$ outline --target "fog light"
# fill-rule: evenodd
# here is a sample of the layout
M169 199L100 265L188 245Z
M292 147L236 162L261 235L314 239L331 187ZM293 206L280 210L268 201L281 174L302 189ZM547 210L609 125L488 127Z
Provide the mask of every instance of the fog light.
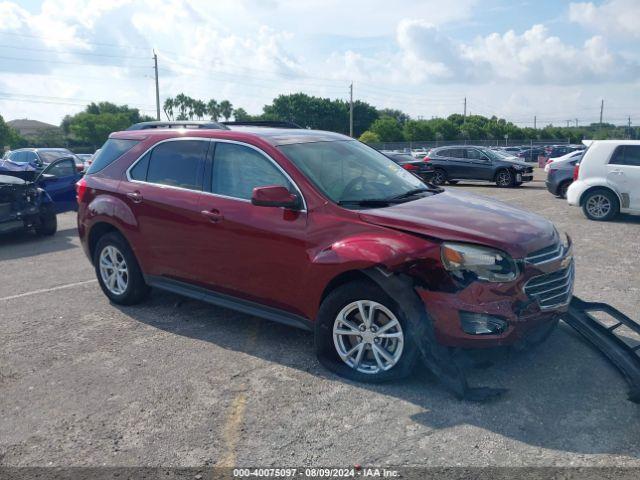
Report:
M464 312L464 311L459 314L462 328L465 333L475 335L494 335L503 333L507 328L507 322L504 320L494 316L471 312Z

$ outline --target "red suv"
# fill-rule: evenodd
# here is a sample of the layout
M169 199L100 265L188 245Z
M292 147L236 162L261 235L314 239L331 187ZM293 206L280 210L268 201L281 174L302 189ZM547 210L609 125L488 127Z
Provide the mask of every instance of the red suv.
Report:
M298 129L210 126L197 129L173 128L137 129L112 134L78 186L78 226L83 248L94 265L101 288L112 302L125 305L141 302L152 287L314 331L316 351L322 363L337 373L362 381L380 381L407 375L421 353L429 359L450 347L489 347L523 342L551 331L571 300L574 274L570 240L542 217L487 198L428 185L374 149L348 137L328 132Z

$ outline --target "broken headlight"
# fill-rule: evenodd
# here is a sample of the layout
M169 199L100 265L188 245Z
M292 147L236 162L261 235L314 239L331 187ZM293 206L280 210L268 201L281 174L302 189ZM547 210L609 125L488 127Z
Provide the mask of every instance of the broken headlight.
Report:
M444 267L457 279L463 281L482 280L490 282L507 282L515 280L518 275L518 268L516 262L507 254L498 250L471 244L446 242L441 245L441 257Z

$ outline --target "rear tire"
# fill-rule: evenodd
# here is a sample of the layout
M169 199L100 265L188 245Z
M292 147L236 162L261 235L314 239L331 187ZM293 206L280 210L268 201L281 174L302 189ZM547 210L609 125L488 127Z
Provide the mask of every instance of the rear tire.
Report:
M319 310L315 327L315 350L321 364L331 371L341 376L352 380L369 383L377 383L404 378L410 374L418 358L418 349L410 326L403 311L382 289L372 282L364 281L355 281L339 287L330 293L323 302ZM374 311L371 327L367 328L360 311L361 305L367 318ZM393 338L383 338L376 335L394 335ZM361 344L362 353L358 348Z
M608 221L614 218L619 212L619 208L620 208L618 200L614 193L605 189L596 189L587 193L582 200L582 206L584 214L588 219L596 221Z
M495 181L497 186L501 188L512 188L515 184L515 178L513 174L510 170L506 169L501 169L496 174Z
M41 206L38 222L34 228L37 235L44 236L51 236L55 234L57 230L57 219L55 210L53 204L48 203Z
M126 240L119 233L111 232L101 237L96 244L93 261L99 284L106 296L114 303L122 305L131 305L139 303L148 295L150 289L145 282L137 260Z
M571 181L566 181L561 184L558 188L558 197L564 199L566 199L568 189L571 183Z

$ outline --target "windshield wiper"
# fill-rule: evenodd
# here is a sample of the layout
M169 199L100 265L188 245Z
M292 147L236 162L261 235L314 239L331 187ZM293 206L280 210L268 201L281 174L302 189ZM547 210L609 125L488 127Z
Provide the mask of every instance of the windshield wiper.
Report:
M422 187L420 188L413 189L398 195L390 198L389 200L396 200L403 199L417 195L421 193L431 192L432 193L437 193L443 190L439 188L428 188Z
M363 199L359 200L343 200L337 201L338 205L346 205L367 206L385 206L391 204L389 203L394 203L394 200L386 199Z

